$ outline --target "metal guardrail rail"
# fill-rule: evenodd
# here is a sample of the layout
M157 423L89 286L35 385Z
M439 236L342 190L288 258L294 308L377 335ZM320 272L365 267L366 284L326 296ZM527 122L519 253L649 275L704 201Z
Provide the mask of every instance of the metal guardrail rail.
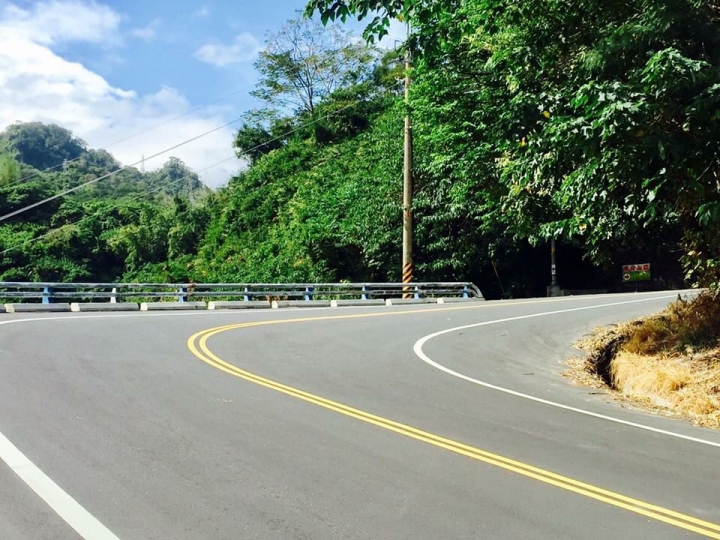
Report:
M211 299L270 300L284 299L301 300L354 298L363 300L397 298L409 295L416 298L457 297L483 299L480 290L471 282L421 282L408 284L398 283L63 283L41 282L0 282L0 301L52 303L58 301L106 301L114 303L119 300L148 299L183 302L193 300Z

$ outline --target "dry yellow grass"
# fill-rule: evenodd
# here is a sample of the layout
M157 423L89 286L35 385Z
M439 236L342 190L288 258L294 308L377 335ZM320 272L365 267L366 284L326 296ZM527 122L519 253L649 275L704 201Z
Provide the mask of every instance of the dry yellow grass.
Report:
M565 360L564 364L569 367L561 374L565 377L571 380L578 385L601 389L609 389L606 383L588 363L587 358L580 356L575 356Z
M717 294L705 293L693 301L679 300L660 315L610 328L597 329L593 334L576 345L587 353L586 358L567 361L570 368L566 375L579 384L595 387L602 382L630 401L653 409L687 417L697 424L720 428L720 298Z
M716 427L720 427L720 349L705 351L702 355L640 355L622 350L611 362L611 374L613 385L624 396L637 400L646 401L652 405L670 409L677 413L687 416L698 424Z

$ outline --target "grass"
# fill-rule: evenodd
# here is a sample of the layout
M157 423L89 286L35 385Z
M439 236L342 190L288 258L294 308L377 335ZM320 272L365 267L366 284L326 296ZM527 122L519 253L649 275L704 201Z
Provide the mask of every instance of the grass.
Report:
M622 351L612 362L612 378L614 387L625 396L640 401L645 401L652 406L666 408L689 418L697 424L720 428L720 349L717 348L700 355L639 355Z
M636 403L687 417L697 424L720 428L720 294L707 292L691 300L679 299L659 315L610 328L601 329L577 345L588 353L584 359L570 363L570 376L581 384L597 387L599 381Z
M717 346L720 338L720 294L706 292L691 300L679 298L676 302L672 304L660 315L646 319L633 331L623 349L629 352L642 355L649 355L673 351L691 353L695 350L701 350Z

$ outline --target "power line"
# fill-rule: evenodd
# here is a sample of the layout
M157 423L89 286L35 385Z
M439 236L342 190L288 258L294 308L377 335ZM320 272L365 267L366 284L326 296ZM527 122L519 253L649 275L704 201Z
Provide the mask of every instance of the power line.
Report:
M261 148L267 145L281 140L299 131L331 117L359 103L358 99L345 106L319 118L301 125L291 130L248 149L244 152L250 152ZM97 212L84 217L72 223L66 224L46 232L41 235L10 247L1 252L1 256L13 250L35 242L52 234L66 227L75 225L92 217L96 217L109 209L105 208ZM199 174L223 163L233 160L237 156L232 156L198 171L188 174L169 183L165 186L161 186L150 191L143 193L143 195L148 195L157 191L161 188L186 179L190 177L194 174Z
M97 178L61 192L37 202L14 211L0 217L0 222L42 205L88 186L99 182L110 177L114 176L143 162L143 159ZM148 157L147 159L152 159L190 143L227 127L241 120L241 117L182 142Z
M249 89L249 86L234 91L203 105L197 106L189 110L182 114L178 115L144 130L139 131L96 149L84 151L81 155L69 160L63 160L63 162L40 171L36 171L7 184L8 185L19 183L44 173L50 172L56 169L65 167L71 163L78 161L92 150L108 149L121 143L141 135L149 133L161 127L176 121L198 111L230 98Z
M19 248L24 247L29 244L34 243L59 231L67 227L71 227L92 218L97 217L114 208L105 207L94 213L83 217L75 221L50 230L38 236L21 243L11 246L0 253L0 256ZM179 178L165 182L155 188L132 197L125 199L125 203L135 201L142 196L147 196L155 193L174 184L190 178L194 175L208 170L212 168L237 158L234 155L233 156L213 164L197 172L190 173Z

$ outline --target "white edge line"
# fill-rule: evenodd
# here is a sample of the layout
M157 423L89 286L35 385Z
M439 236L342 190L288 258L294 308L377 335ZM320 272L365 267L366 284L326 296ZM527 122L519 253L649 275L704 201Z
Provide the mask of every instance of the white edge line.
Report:
M430 334L418 340L413 347L414 353L424 362L437 369L462 380L517 397L592 417L636 428L701 444L720 448L720 443L686 435L625 420L582 409L540 398L479 380L450 369L434 361L424 353L423 346L429 341L442 335L462 330L501 323L578 311L597 309L614 306L669 298L673 298L677 295L611 303L594 306L589 306L559 310L519 316L459 326Z
M0 432L0 458L44 501L85 540L119 540L119 538L60 487L17 448L5 435ZM463 329L561 313L676 297L674 295L657 297L601 305L567 309L502 319L452 328L431 334L417 341L412 349L421 359L432 366L456 377L496 390L527 399L583 414L704 444L720 447L720 444L610 417L534 397L477 380L451 370L435 362L425 355L422 349L423 344L437 336ZM78 320L149 316L207 315L208 311L182 313L128 314L106 314L78 316L65 316L41 317L0 321L0 325L39 321ZM235 312L211 312L215 314L238 314ZM487 306L493 304L481 304L477 307ZM582 297L572 297L572 299L582 299ZM519 303L508 303L508 305L516 305Z
M11 442L0 432L0 458L42 499L85 540L119 540L119 538L109 530L99 521L44 473Z
M0 431L0 460L4 461L14 473L30 487L50 508L85 540L121 540L108 529L79 503L59 486L16 447L4 434ZM199 316L208 315L259 315L256 310L246 312L230 311L191 311L180 313L125 313L81 315L62 315L12 319L0 321L0 326L27 322L48 321L66 321L139 317ZM278 311L268 309L265 313L277 316ZM376 306L356 306L360 310ZM344 311L354 307L343 307Z
M270 315L297 313L316 313L322 311L330 311L334 313L340 313L349 310L363 310L376 309L380 313L389 311L386 306L379 306L346 306L335 308L330 307L314 308L309 312L302 308L290 308L279 310L266 309L230 310L190 310L183 312L151 312L97 313L89 314L64 313L60 315L0 320L0 325L39 321L68 321L80 319L101 319L114 318L187 316ZM510 307L534 303L557 303L578 300L583 300L611 298L627 295L629 293L614 293L597 295L582 295L548 298L541 297L512 300L483 300L472 306L466 306L466 308L501 307ZM412 310L422 306L430 311L435 307L442 306L447 309L449 304L427 304L425 305L395 305L390 307L399 311ZM674 290L672 296L655 296L644 300L662 299L690 293L698 293L699 289ZM640 295L661 294L668 291L633 293ZM0 313L0 319L6 314Z

